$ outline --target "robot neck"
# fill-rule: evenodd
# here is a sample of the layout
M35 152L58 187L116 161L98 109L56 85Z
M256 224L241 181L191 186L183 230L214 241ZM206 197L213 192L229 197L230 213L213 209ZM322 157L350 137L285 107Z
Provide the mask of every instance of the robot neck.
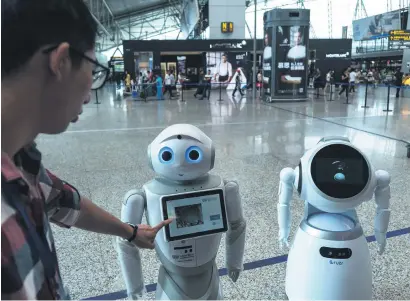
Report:
M209 174L208 173L206 174L201 176L195 179L185 180L176 180L163 177L159 177L158 180L161 180L159 181L169 184L167 185L183 186L192 185L196 185L202 182L208 181L207 180L209 176Z
M312 215L322 213L330 213L343 215L348 217L352 219L353 221L358 222L358 217L355 209L349 209L343 212L336 212L324 211L320 209L317 208L311 204L309 202L305 201L304 215L304 219L309 219Z

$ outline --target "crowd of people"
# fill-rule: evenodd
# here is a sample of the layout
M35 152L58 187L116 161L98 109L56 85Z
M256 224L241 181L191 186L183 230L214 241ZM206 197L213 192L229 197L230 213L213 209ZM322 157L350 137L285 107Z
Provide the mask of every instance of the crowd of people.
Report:
M319 68L316 69L311 76L313 81L313 85L318 94L319 89L323 89L324 93L332 93L332 86L334 85L336 89L339 88L338 96L344 93L347 98L349 93L355 93L356 91L355 86L365 83L369 84L373 88L377 88L379 84L391 84L396 86L396 97L399 97L400 87L406 84L405 79L410 77L407 73L404 77L399 67L395 70L387 69L383 69L379 70L375 68L364 70L357 69L352 67L348 67L342 71L338 76L333 69L329 69L324 78Z
M135 76L133 76L126 70L123 77L124 83L124 94L130 94L134 91L140 98L145 99L149 96L153 96L156 95L157 100L163 100L166 94L168 94L170 100L175 96L173 92L176 88L177 94L178 96L182 88L182 84L185 79L184 74L180 73L176 78L174 70L167 70L164 77L160 74L156 74L149 70L145 72L141 71Z

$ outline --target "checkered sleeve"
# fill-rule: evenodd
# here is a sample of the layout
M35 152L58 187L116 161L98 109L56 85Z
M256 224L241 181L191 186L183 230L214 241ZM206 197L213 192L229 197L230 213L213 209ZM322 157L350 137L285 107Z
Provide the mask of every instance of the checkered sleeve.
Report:
M80 204L81 196L75 188L62 180L48 170L41 166L40 171L40 185L45 198L46 208L50 221L62 227L69 228L76 223L80 215Z

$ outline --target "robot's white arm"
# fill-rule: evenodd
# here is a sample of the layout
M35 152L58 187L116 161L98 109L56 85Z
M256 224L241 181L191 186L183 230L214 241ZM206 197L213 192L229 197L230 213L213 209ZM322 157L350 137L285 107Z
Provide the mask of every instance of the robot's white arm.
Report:
M379 254L383 254L386 244L386 235L390 218L390 185L390 176L387 172L379 169L376 173L377 182L377 186L375 190L376 214L374 223L376 240L379 246L378 250Z
M278 193L279 197L279 202L277 206L278 216L279 231L278 238L281 249L284 245L289 246L288 239L290 231L291 221L290 202L292 198L293 192L293 186L295 178L295 174L293 169L289 168L284 168L280 174L280 184Z
M226 206L228 223L228 231L226 235L226 263L229 277L235 282L238 278L240 273L243 269L243 260L245 244L246 222L243 216L241 200L239 192L239 185L234 181L224 181L225 189Z
M145 287L142 272L141 259L138 248L132 243L130 243L126 240L118 238L117 241L117 251L122 273L126 286L128 298L132 300L144 299ZM141 190L131 190L125 195L121 212L121 219L123 222L130 223L134 225L138 225L141 224L145 206L145 193Z

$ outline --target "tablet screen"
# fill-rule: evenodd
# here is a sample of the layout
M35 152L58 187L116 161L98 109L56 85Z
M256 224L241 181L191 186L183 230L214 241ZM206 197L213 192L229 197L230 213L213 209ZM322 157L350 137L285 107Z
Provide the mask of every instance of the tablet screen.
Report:
M163 196L162 201L164 219L171 218L176 218L171 224L165 227L165 233L168 241L177 240L217 233L227 231L227 223L223 193L221 189L198 192L169 196Z

